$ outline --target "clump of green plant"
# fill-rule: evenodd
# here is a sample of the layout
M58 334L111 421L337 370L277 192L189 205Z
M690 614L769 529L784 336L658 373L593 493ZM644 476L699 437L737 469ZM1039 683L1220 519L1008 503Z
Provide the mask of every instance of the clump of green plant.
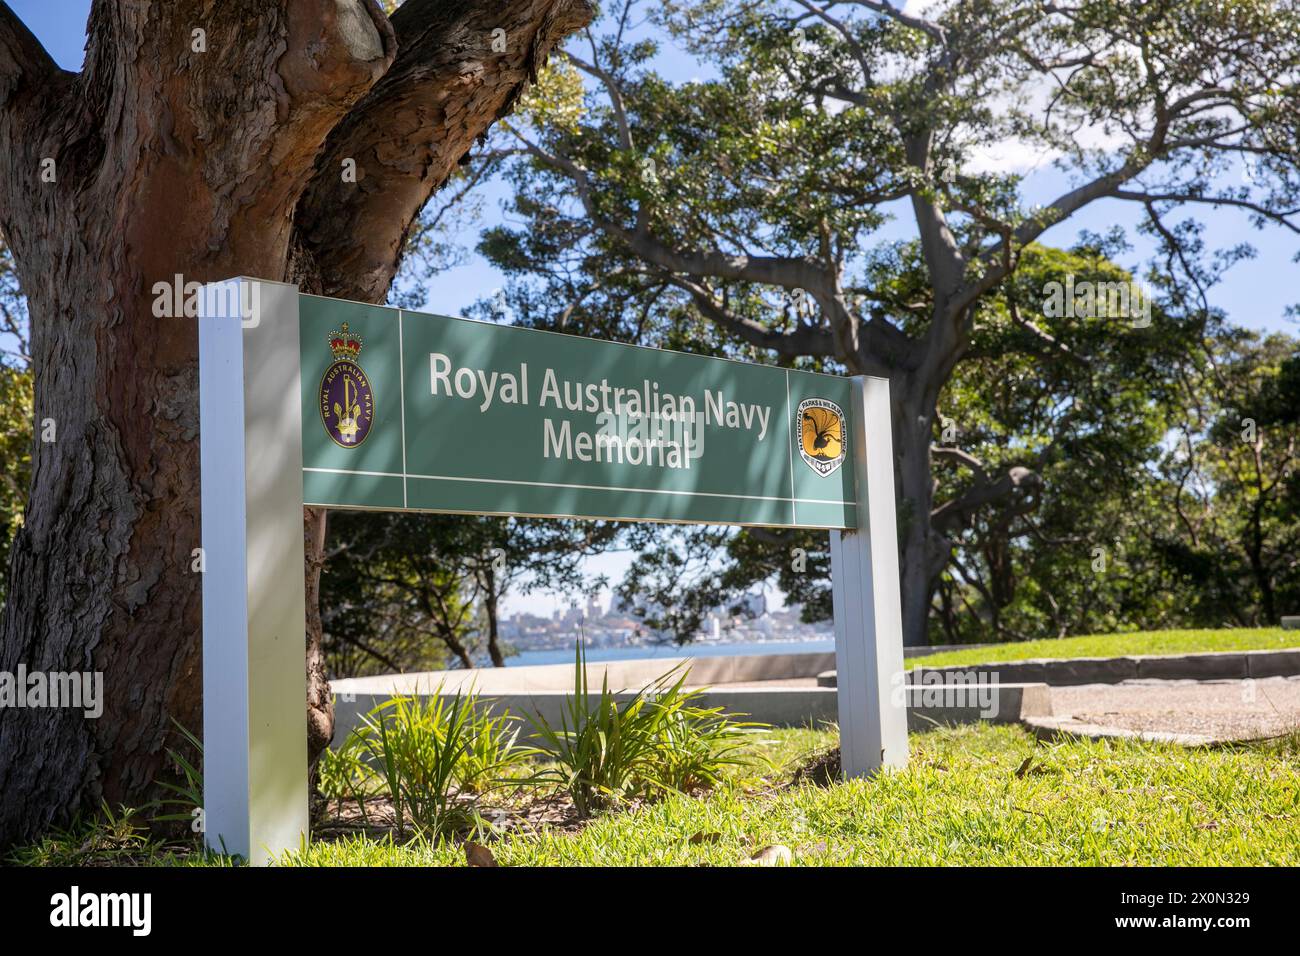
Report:
M373 776L365 761L364 737L351 732L338 748L327 748L320 756L317 766L317 786L322 795L338 809L344 799L351 798L356 801L364 819L368 819L366 813L365 800L369 787L373 781Z
M609 689L607 675L597 697L589 689L584 650L579 642L575 652L575 693L565 701L557 728L543 714L528 717L540 745L535 752L552 764L530 778L530 782L551 782L568 793L581 817L608 809L633 797L667 791L688 791L716 783L725 767L739 763L744 736L761 725L733 722L718 709L707 710L694 705L703 691L683 689L689 670L681 664L622 701Z
M180 783L157 781L158 786L171 795L157 801L158 808L166 811L152 818L157 822L168 821L188 823L194 833L202 832L198 817L202 808L204 785L202 771L177 750L168 747L166 752L180 778ZM184 740L190 744L201 760L203 752L203 743L189 730L173 718L173 723Z
M82 866L92 863L101 864L128 865L142 856L147 856L156 845L149 836L147 829L136 822L137 812L123 806L115 813L107 802L103 800L98 816L79 818L66 828L52 828L35 844L14 849L5 859L6 863L23 866Z
M728 769L749 765L752 761L751 746L755 732L769 728L766 724L736 721L725 715L720 707L705 709L692 704L703 691L693 691L677 695L672 701L656 701L654 705L663 710L659 743L650 775L646 780L647 786L663 790L688 793L709 789L719 784Z
M528 751L518 743L522 719L507 712L491 715L474 706L474 725L466 748L454 771L454 777L462 793L481 794L504 782L511 770L528 758Z
M512 765L526 758L528 752L517 744L516 718L509 715L489 716L478 705L477 694L444 696L437 692L428 697L397 696L376 706L364 718L346 746L357 750L332 759L330 786L335 793L349 793L360 801L366 774L376 777L392 803L397 830L435 836L467 831L478 824L476 798L497 784Z

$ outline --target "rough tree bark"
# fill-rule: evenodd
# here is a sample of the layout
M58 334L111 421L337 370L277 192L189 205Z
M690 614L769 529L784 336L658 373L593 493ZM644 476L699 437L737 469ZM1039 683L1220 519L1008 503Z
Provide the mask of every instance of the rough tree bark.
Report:
M240 274L300 282L305 289L382 302L398 266L404 240L419 209L493 120L506 113L557 42L592 16L585 0L511 0L450 3L410 0L389 20L373 0L94 1L82 73L61 71L4 2L0 5L0 225L10 242L30 308L37 422L53 421L57 440L35 445L30 504L11 557L9 598L0 627L0 670L102 671L105 709L97 721L69 709L0 709L0 848L104 801L137 805L148 799L163 768L172 717L194 731L201 727L200 577L190 569L199 540L197 334L192 318L154 318L152 286L176 275L197 283ZM319 669L319 618L306 640L312 678L311 737L316 748L326 740L333 721ZM310 555L324 539L323 514L304 515ZM355 158L359 182L343 183L341 157ZM319 565L308 561L309 592Z
M899 504L900 594L903 636L909 646L926 644L931 598L935 583L949 557L950 545L944 537L936 532L930 520L934 502L934 484L930 453L935 404L916 394L918 388L907 374L891 376L891 393L893 397L896 492Z
M507 664L500 645L499 624L499 605L500 593L494 569L489 561L483 572L483 602L488 634L488 646L489 656L493 667L503 667Z

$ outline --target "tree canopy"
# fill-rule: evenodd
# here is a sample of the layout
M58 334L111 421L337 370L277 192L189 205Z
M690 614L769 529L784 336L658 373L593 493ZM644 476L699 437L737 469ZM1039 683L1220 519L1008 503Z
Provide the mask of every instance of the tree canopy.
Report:
M1205 293L1248 248L1212 249L1199 214L1230 209L1287 233L1297 232L1296 93L1300 21L1294 4L1227 0L1048 4L1023 0L950 0L913 15L885 2L679 0L658 6L624 0L574 42L472 166L471 179L499 171L511 185L514 223L488 229L478 249L511 278L501 301L481 301L476 312L546 328L821 370L889 377L894 404L905 632L908 643L923 643L976 526L990 532L1042 506L1047 470L1068 485L1071 454L1095 464L1124 446L1124 468L1157 437L1158 409L1143 425L1129 425L1142 400L1133 371L1162 380L1172 372L1166 344L1194 342L1216 320ZM1102 200L1129 203L1140 210L1150 261L1121 266L1119 237L1084 237L1090 252L1045 277L1044 233ZM658 43L633 36L640 17L648 17L701 67L702 78L667 77L655 68ZM1007 153L1050 158L1061 190L1046 204L1028 201L1024 173L992 158ZM972 403L979 374L1005 375L1026 387ZM796 535L764 535L770 553L761 566L777 572ZM944 439L943 418L954 421L957 442ZM759 561L752 540L739 546L749 562Z

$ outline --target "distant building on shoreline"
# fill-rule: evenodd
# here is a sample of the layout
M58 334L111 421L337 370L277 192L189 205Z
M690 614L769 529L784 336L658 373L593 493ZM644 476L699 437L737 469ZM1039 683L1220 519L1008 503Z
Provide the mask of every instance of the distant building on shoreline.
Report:
M663 639L652 633L615 598L606 610L594 594L581 603L574 599L566 609L557 609L549 618L523 612L509 616L500 625L501 636L508 645L520 652L571 649L580 636L588 646L598 648L639 647L663 644ZM770 610L765 594L759 592L747 595L740 602L740 614L732 614L730 608L715 608L706 614L701 630L693 639L698 643L735 644L769 642L790 643L824 641L833 633L830 620L809 624L800 620L801 606L796 605Z

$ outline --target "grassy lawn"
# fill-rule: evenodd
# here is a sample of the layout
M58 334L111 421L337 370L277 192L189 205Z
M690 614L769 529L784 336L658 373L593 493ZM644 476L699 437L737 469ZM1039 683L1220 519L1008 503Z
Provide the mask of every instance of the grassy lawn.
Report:
M870 782L785 785L778 779L739 781L700 799L680 796L599 819L577 833L542 832L497 841L492 848L501 865L735 865L771 843L789 847L798 865L1300 865L1300 761L1295 742L1215 751L1193 751L1151 744L1073 742L1039 746L1021 729L983 725L933 731L914 737L910 768ZM316 845L287 861L293 865L462 865L463 853L454 846L404 846L360 840ZM780 762L834 742L829 732L795 730L774 733L769 752ZM1028 756L1034 760L1024 773L1016 774Z
M789 847L796 865L1300 865L1300 738L1218 750L1197 750L1130 742L1040 744L1019 728L977 725L913 735L911 766L875 780L821 786L791 782L791 770L812 753L835 743L832 732L807 730L773 731L761 748L770 765L739 773L711 794L694 797L680 795L603 816L574 832L544 826L489 842L501 865L736 865L772 843ZM159 865L221 865L230 861L205 857L188 849L150 846L142 837L101 825L94 833L70 833L21 852L16 862L78 864L113 862ZM397 842L356 836L333 842L320 841L282 861L288 865L464 865L464 851L453 843Z
M1172 630L1095 635L1012 643L946 652L907 660L906 667L974 664L1042 658L1109 657L1136 655L1179 654L1224 651L1269 650L1300 647L1300 630L1287 631L1280 628Z

